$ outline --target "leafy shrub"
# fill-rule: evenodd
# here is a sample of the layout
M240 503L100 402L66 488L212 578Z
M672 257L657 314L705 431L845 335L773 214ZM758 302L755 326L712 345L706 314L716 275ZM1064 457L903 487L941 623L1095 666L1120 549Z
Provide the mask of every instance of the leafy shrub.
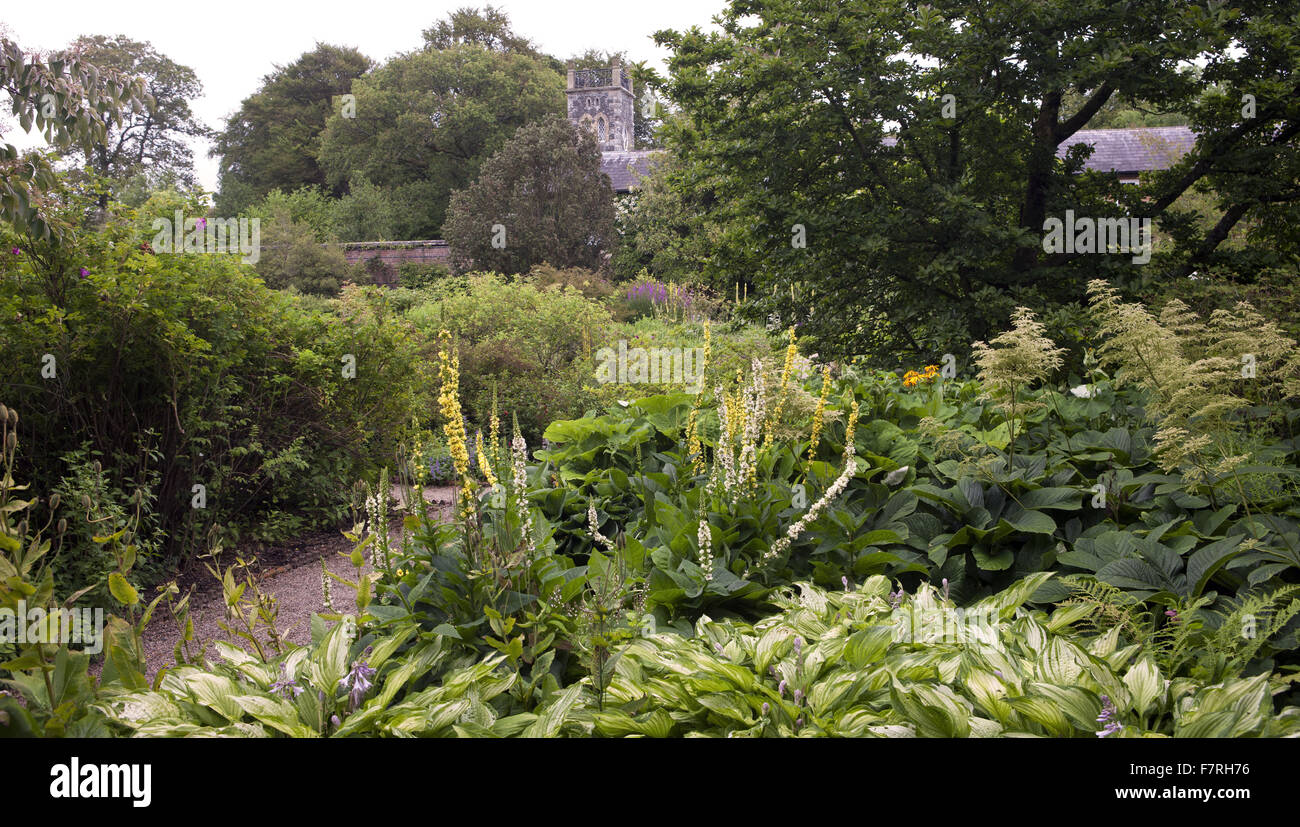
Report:
M415 289L426 287L434 283L449 274L449 269L439 264L426 264L411 262L406 262L399 265L398 270L399 284L403 287Z
M336 295L344 281L358 278L358 268L348 263L340 247L319 241L308 224L294 219L286 206L277 206L272 209L268 219L261 224L262 250L255 268L270 287L280 289L292 287L305 293L321 295Z
M137 565L127 579L134 588L159 580L165 570L160 559L161 543L153 493L157 488L158 471L145 467L152 479L117 483L107 478L100 461L91 458L89 449L83 448L63 456L67 471L54 491L60 496L59 517L67 521L67 530L60 536L58 547L49 562L52 575L60 588L72 593L88 589L84 600L92 605L111 606L106 573L114 567L114 556L101 539L131 526L135 538Z
M452 193L441 235L450 242L452 267L458 272L489 269L509 274L525 273L538 264L595 269L603 266L617 243L614 222L613 194L607 177L601 170L601 153L595 135L558 116L548 116L523 125L478 169L478 177L471 185ZM503 245L497 242L497 227L505 228L509 241Z
M486 425L491 407L493 387L497 389L502 416L516 416L526 437L534 440L552 419L580 415L586 404L584 343L599 339L610 322L608 310L570 287L552 286L543 290L526 281L511 281L489 274L471 276L464 292L445 292L436 300L412 309L406 316L429 339L444 326L453 333L459 343L463 382L461 390L470 422Z
M260 203L244 211L250 217L258 217L265 224L275 220L283 220L300 228L311 239L321 244L337 240L333 213L337 202L327 196L319 187L307 186L287 193L279 189L270 191Z
M579 560L588 542L582 515L592 497L628 547L650 561L648 603L661 619L725 610L752 616L769 588L807 577L822 587L879 573L913 587L922 579L947 581L954 597L975 601L1038 571L1058 570L1071 575L1033 596L1041 604L1073 598L1080 583L1106 583L1151 611L1142 623L1147 635L1157 635L1177 617L1183 628L1218 629L1238 604L1286 589L1300 570L1294 470L1277 463L1297 460L1293 442L1272 437L1256 445L1257 464L1236 467L1256 476L1253 499L1229 476L1177 475L1160 466L1154 448L1162 413L1136 385L1119 388L1099 369L1068 393L1036 385L1051 371L1052 345L1026 324L1011 338L999 337L981 358L992 385L935 378L909 384L895 374L850 372L826 394L818 444L809 445L817 417L769 445L759 434L777 431L771 417L778 395L768 366L754 393L723 382L723 398L665 395L610 405L603 416L552 423L541 458L558 484L537 501L557 531L557 548ZM1292 615L1272 631L1258 658L1294 659L1296 620ZM868 415L857 426L851 453L845 440L854 397ZM1257 421L1290 414L1276 403L1254 406ZM736 432L753 414L767 421L736 444ZM697 424L694 447L687 425Z
M617 302L611 302L618 294L618 288L599 272L578 267L562 269L546 264L533 266L527 277L530 282L540 289L546 289L553 285L559 285L576 290L589 299L605 302L618 319Z
M285 515L298 514L310 525L337 521L346 511L345 487L357 478L374 474L395 448L392 430L428 403L429 380L422 368L413 329L401 321L374 289L350 288L328 312L306 310L295 296L269 289L232 255L153 254L137 232L147 218L116 206L102 231L81 233L77 245L4 239L7 252L0 270L0 332L7 356L0 368L0 395L31 413L21 427L29 450L23 468L37 484L53 491L67 471L61 458L84 447L102 462L105 479L122 494L106 494L105 505L142 491L141 550L159 549L161 557L140 567L141 574L167 567L201 548L200 538L212 530L233 535L250 530L278 538L301 524ZM63 217L76 216L86 203L69 193ZM194 507L195 485L206 486L205 508ZM203 214L198 204L185 208L188 215ZM343 374L354 358L355 376Z

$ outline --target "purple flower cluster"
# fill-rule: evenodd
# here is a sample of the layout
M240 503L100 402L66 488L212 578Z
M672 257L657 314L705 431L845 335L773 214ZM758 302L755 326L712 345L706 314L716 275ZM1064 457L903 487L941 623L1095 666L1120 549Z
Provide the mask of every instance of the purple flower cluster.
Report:
M900 606L905 595L905 593L900 583L897 591L889 593L889 598L892 609L896 609Z
M643 281L635 284L627 289L627 300L646 299L654 303L662 303L667 301L667 289L666 285L653 281Z
M626 296L627 301L642 300L647 300L654 304L667 304L669 297L669 290L668 285L652 280L646 280L634 284L627 289ZM688 289L683 288L678 290L676 296L682 307L690 308L693 302L693 296Z
M296 697L304 691L302 687L298 685L295 679L291 678L288 674L286 665L282 664L282 670L283 678L274 682L270 686L270 691L274 694L282 694L287 698Z
M1124 727L1116 719L1118 713L1117 709L1111 700L1107 695L1102 695L1101 698L1103 706L1101 713L1096 720L1104 725L1103 729L1096 733L1097 737L1106 737L1119 731Z
M347 675L340 680L340 686L349 691L350 704L353 711L359 707L364 696L373 685L370 679L376 674L376 670L371 668L363 659L355 662Z

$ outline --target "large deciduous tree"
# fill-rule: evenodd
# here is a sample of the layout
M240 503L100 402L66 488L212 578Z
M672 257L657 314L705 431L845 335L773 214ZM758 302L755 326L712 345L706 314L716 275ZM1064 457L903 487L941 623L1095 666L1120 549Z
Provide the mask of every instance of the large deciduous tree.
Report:
M484 159L496 152L521 125L564 111L564 78L542 59L513 52L492 51L476 44L462 44L401 55L353 84L355 117L332 114L323 135L320 160L330 185L339 188L362 179L388 192L401 224L393 229L399 239L433 238L445 220L449 194L472 183Z
M422 33L427 49L442 50L464 45L476 45L493 52L518 54L548 60L557 71L563 68L560 62L543 54L530 40L514 31L506 13L488 4L483 10L472 7L463 7L449 13L446 19L439 21Z
M156 104L152 107L123 111L120 117L107 120L103 139L94 141L89 151L73 151L73 155L100 175L119 184L140 176L149 187L168 186L196 187L193 152L188 139L209 137L212 133L191 110L190 102L202 95L202 85L192 68L173 62L147 42L136 41L123 35L111 36L95 35L78 37L66 50L67 56L76 55L98 67L124 77L142 77Z
M55 55L47 60L26 52L12 39L0 38L0 89L9 99L10 108L24 132L35 127L53 148L91 152L96 144L104 142L111 128L123 125L127 111L137 116L154 106L144 78L101 69L79 54ZM0 219L11 224L19 231L44 239L61 236L67 229L42 203L48 192L57 186L56 175L45 156L35 152L23 155L8 142L0 145Z
M1300 127L1299 46L1292 4L1247 0L1232 4L1178 0L1046 0L1030 3L1001 0L854 0L734 0L720 17L721 32L660 32L655 38L673 49L667 91L685 115L664 127L668 143L680 157L671 182L688 194L717 197L707 218L727 241L699 263L707 276L726 288L739 275L751 278L761 298L749 306L757 317L774 313L818 338L822 354L867 352L888 363L962 352L1003 324L1014 306L1056 307L1080 300L1089 277L1102 276L1127 285L1181 276L1234 254L1242 270L1295 260L1300 161L1295 136ZM1127 187L1105 172L1082 172L1085 147L1058 156L1058 148L1113 102L1158 102L1158 112L1185 114L1199 134L1195 149L1172 169ZM1080 216L1152 219L1168 242L1146 266L1132 256L1045 252L1044 223L1070 209ZM1180 198L1198 186L1213 190L1219 219L1205 224L1180 207ZM1267 245L1226 252L1219 245L1237 224L1254 218Z
M601 154L594 135L576 128L564 118L554 117L522 127L503 148L484 163L479 178L469 187L452 195L448 221L442 230L451 247L453 266L462 271L472 267L507 274L525 273L537 264L547 263L559 268L580 267L595 269L602 267L615 241L613 195L609 179L600 169Z
M315 49L264 77L261 88L243 101L216 140L212 154L220 157L220 192L216 205L220 212L232 215L257 202L274 189L290 191L305 187L326 185L326 177L317 160L321 134L331 113L347 105L338 97L350 92L354 80L371 69L372 61L354 48L318 43Z

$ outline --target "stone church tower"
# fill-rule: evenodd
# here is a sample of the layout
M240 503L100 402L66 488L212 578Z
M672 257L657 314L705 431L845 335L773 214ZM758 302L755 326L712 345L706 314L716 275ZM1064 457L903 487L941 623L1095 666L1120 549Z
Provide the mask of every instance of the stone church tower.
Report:
M575 70L568 68L566 90L569 120L577 125L595 133L602 152L628 152L634 150L634 97L631 80L616 59L609 68Z

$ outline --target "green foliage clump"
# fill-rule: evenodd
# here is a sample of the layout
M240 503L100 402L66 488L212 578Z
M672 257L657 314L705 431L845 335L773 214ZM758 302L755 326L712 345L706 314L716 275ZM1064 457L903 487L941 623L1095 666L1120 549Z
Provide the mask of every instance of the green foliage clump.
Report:
M331 296L336 295L345 281L358 279L358 268L348 263L341 248L334 244L324 244L319 241L309 224L293 219L289 210L284 207L274 207L268 220L261 225L262 250L255 267L269 287L280 289L292 288L307 294Z
M521 126L564 111L563 77L542 59L527 54L491 51L475 42L407 52L351 82L350 94L355 95L355 110L347 112L334 103L320 135L317 158L328 187L350 195L363 181L374 188L372 200L387 203L389 239L436 239L447 218L450 194L473 182L485 160L500 149ZM367 229L364 221L338 227L342 241L366 240L371 236L353 236L348 228ZM355 211L364 220L365 210Z
M430 286L446 276L450 271L442 264L423 264L411 262L405 262L398 266L399 285L414 290Z
M349 92L354 81L373 67L373 62L355 49L319 43L315 48L263 78L259 90L243 100L216 139L216 153L220 158L220 192L217 197L218 212L232 216L257 203L278 188L287 191L326 185L326 177L317 158L321 134L331 113L341 112L340 96Z
M470 422L486 424L491 408L493 387L497 389L502 416L515 415L526 436L534 440L551 420L581 415L587 402L582 386L589 381L583 343L599 339L611 321L607 308L572 288L553 284L543 290L525 279L511 281L493 274L470 275L462 292L451 287L439 292L437 299L410 309L406 318L432 342L440 328L447 328L459 342L463 384L461 390Z
M1275 326L1246 303L1215 311L1204 322L1178 299L1171 300L1157 320L1141 304L1121 302L1117 292L1101 280L1088 285L1104 342L1100 351L1102 362L1116 370L1116 382L1133 382L1146 392L1148 412L1162 424L1156 435L1157 452L1166 471L1180 469L1190 480L1201 481L1228 476L1250 459L1251 452L1242 447L1286 432L1289 425L1282 403L1300 396L1300 349ZM1252 414L1242 415L1250 405Z
M303 526L337 520L346 511L345 485L374 471L394 450L391 431L427 401L428 388L411 328L386 307L380 291L355 287L325 312L305 310L295 296L269 289L232 255L153 252L147 242L149 216L114 205L103 230L82 232L76 244L37 242L5 234L4 247L20 249L0 261L0 332L7 356L0 366L0 394L25 410L26 469L37 484L53 490L69 472L62 458L82 449L102 463L106 510L144 490L140 548L162 553L152 564L166 568L203 549L208 531L279 536ZM70 193L63 215L78 213L87 203ZM195 485L205 486L204 507L194 506ZM74 472L65 485L84 490L78 474ZM186 206L186 215L204 214L198 204Z
M601 170L601 151L594 135L557 116L523 126L494 154L485 160L475 183L452 194L441 236L449 242L456 271L491 270L507 274L526 273L537 265L546 263L561 269L579 267L594 270L602 267L615 244L613 194L608 178Z
M508 441L494 422L469 459L465 505L449 521L434 520L422 503L411 507L399 548L389 542L383 501L370 497L368 527L353 529L356 609L315 619L310 647L220 648L225 664L180 664L149 690L127 679L88 687L86 728L116 734L543 736L944 737L1226 737L1291 735L1300 730L1300 712L1289 689L1300 611L1293 578L1300 565L1294 497L1278 494L1244 507L1212 504L1213 486L1159 468L1145 390L1117 386L1101 371L1067 393L1041 385L1054 351L1028 319L985 354L990 386L930 372L908 376L848 370L824 385L812 372L805 379L831 417L805 432L779 433L775 411L792 409L791 371L750 363L755 373L700 395L668 394L635 399L581 419L551 422L545 450L532 452L518 429ZM20 720L33 729L52 719L38 683L25 674L17 680L34 711ZM500 301L503 280L475 275L473 288ZM482 320L456 306L467 347ZM365 548L375 549L376 577L359 576ZM1019 426L1008 428L1006 401L1015 398Z

